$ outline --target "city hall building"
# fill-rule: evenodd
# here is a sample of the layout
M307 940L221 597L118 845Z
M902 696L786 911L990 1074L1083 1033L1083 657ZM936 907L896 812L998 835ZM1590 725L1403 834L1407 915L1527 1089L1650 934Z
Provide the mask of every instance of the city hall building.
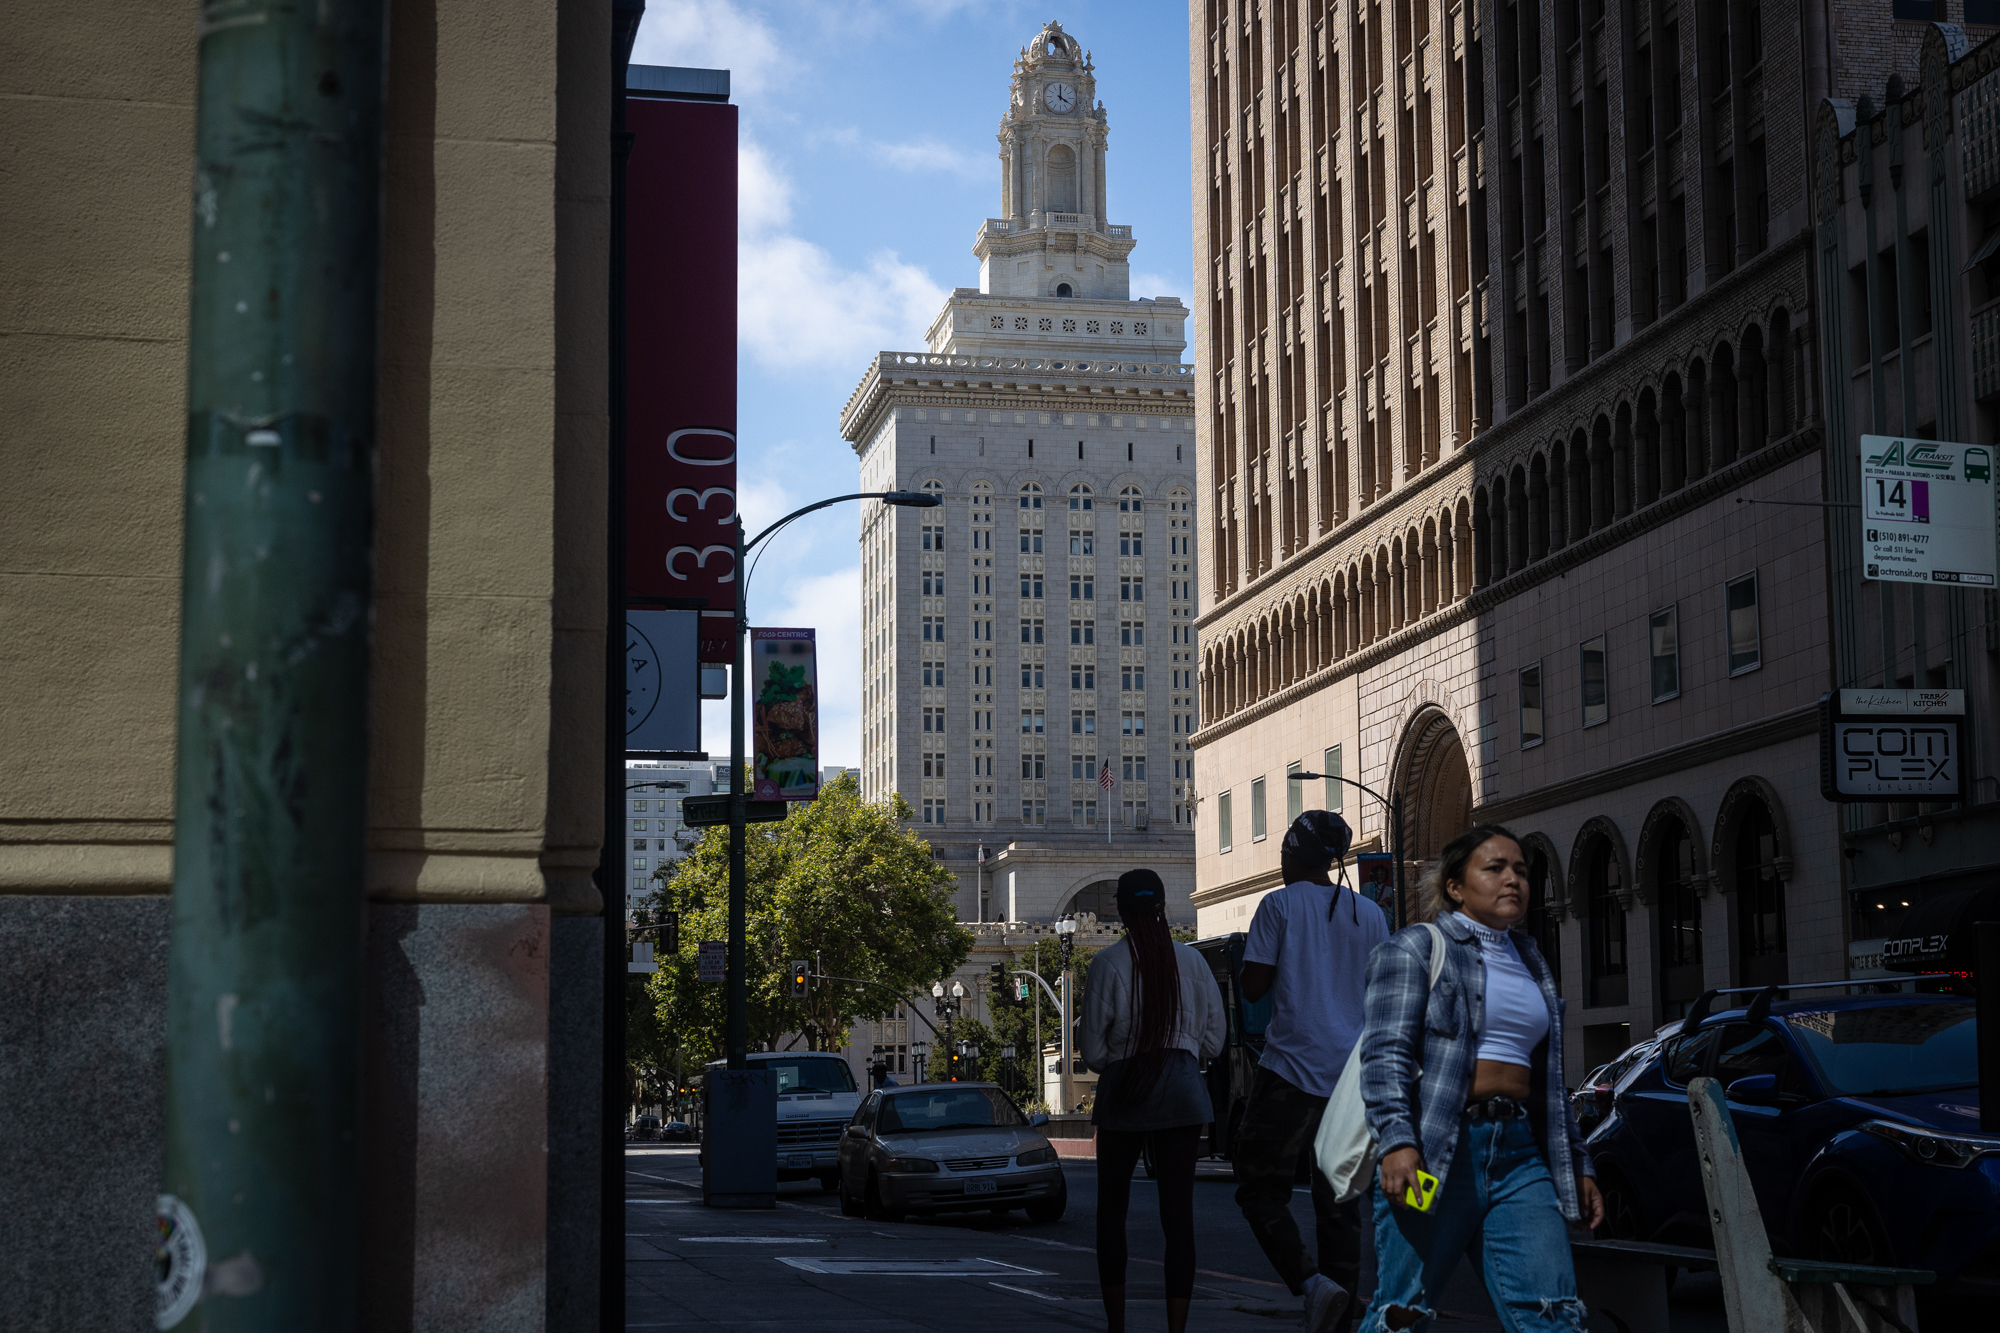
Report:
M1472 821L1504 822L1523 837L1536 884L1531 920L1571 1005L1572 1061L1607 1058L1714 987L1845 978L1852 932L1840 813L1819 795L1817 699L1836 684L1836 634L1863 632L1831 617L1829 552L1855 540L1829 502L1829 458L1858 444L1827 404L1847 379L1826 371L1809 162L1821 103L1882 89L1893 68L1913 76L1926 25L1835 4L1675 0L1458 5L1196 1L1192 6L1201 722L1195 736L1196 901L1202 933L1246 929L1258 899L1279 883L1278 841L1304 804L1341 807L1369 850L1394 851L1384 798L1400 799L1409 878ZM1949 678L1993 670L1982 640L1925 659ZM1880 667L1837 684L1881 685ZM1289 777L1333 773L1368 787Z
M941 508L864 507L860 535L863 602L863 792L870 800L901 792L940 859L960 878L960 917L1003 939L1002 923L1047 922L1068 911L1112 916L1111 890L1123 869L1152 865L1171 887L1174 919L1189 924L1194 880L1188 745L1197 715L1194 374L1181 360L1189 311L1176 297L1130 298L1128 260L1136 238L1107 211L1107 121L1088 52L1057 23L1047 25L1017 59L1000 128L1001 210L977 231L980 286L955 290L929 330L927 351L879 353L842 414L841 431L857 452L861 490L928 490L943 498Z

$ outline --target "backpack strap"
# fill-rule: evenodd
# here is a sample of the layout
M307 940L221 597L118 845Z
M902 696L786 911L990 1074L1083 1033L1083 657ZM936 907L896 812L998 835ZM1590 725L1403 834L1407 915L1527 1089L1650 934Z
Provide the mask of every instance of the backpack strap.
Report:
M1420 923L1432 937L1431 954L1429 964L1428 988L1433 991L1445 965L1447 944L1440 928L1433 922Z

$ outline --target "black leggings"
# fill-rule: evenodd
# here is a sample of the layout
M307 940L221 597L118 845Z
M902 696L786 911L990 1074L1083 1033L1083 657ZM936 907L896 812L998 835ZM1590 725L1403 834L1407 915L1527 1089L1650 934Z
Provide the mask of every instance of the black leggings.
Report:
M1100 1286L1125 1286L1127 1261L1126 1225L1133 1171L1149 1138L1165 1244L1166 1294L1169 1298L1191 1298L1196 1258L1193 1224L1193 1192L1197 1155L1204 1126L1197 1125L1147 1131L1118 1131L1099 1128L1096 1135L1098 1174L1096 1247Z

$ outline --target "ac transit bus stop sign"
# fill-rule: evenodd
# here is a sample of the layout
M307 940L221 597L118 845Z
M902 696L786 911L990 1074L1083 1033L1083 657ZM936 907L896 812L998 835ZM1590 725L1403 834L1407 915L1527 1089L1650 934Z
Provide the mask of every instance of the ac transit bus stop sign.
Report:
M1996 584L1996 508L1992 451L1989 447L1873 435L1861 436L1862 519L1865 578L1872 580L1953 584L1993 588Z
M1844 689L1821 698L1821 785L1824 798L1836 802L1954 801L1964 799L1963 753L1967 692L1959 690Z

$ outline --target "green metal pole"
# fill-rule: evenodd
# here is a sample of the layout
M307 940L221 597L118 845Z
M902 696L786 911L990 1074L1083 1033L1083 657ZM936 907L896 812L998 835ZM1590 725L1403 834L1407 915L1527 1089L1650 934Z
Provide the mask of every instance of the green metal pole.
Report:
M746 641L748 634L745 525L739 512L734 537L734 566L737 580L734 649L730 700L732 737L730 782L728 936L727 940L725 1053L729 1069L747 1069L746 866L747 765L745 713L747 708Z
M176 1280L162 1283L161 1325L213 1330L354 1330L358 1320L360 1043L370 569L384 16L380 0L317 0L316 4L246 9L207 5L199 39L172 939L169 972L167 1126L162 1208Z

